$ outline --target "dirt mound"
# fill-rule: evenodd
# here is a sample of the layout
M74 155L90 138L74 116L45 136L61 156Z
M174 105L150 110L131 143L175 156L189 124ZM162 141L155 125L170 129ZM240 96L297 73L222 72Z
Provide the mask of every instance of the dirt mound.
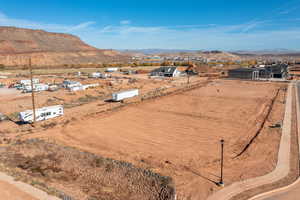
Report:
M49 143L36 139L23 142L1 149L1 153L0 160L7 166L33 178L41 184L38 185L46 185L57 189L65 194L69 194L76 199L97 199L116 200L121 199L144 200L168 200L174 199L174 190L171 178L162 176L153 172L134 167L132 164L96 156L90 153L82 152L73 148L60 146L56 144Z

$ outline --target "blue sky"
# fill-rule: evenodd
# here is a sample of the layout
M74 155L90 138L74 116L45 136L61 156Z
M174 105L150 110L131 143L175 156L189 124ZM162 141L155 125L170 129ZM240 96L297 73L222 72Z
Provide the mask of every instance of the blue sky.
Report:
M212 1L194 0L179 1L175 0L154 0L150 1L136 0L42 0L0 0L0 26L12 26L37 29L42 29L47 31L69 33L76 35L86 42L99 48L126 49L158 48L171 49L209 49L232 50L256 50L282 48L300 50L300 0L216 0Z

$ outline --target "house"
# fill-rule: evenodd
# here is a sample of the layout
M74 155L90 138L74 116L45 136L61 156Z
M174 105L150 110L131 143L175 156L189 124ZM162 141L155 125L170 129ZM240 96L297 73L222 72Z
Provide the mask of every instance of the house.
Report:
M252 68L244 68L232 69L228 71L228 76L229 78L240 79L259 80L260 79L279 78L287 78L288 73L287 72L287 65L285 64L279 64L275 65L269 65L264 67Z
M266 69L262 68L240 68L236 69L232 69L228 71L228 77L230 78L237 79L241 79L256 80L260 78L271 78L270 75L270 74Z
M180 76L181 72L176 68L178 67L169 66L166 66L162 67L155 69L154 70L150 72L150 76L155 76L172 77L176 77Z
M291 77L300 77L300 64L296 65L295 65L288 68L288 72Z
M269 71L271 78L287 78L288 72L288 65L286 64L272 64L274 65L269 65L264 68Z

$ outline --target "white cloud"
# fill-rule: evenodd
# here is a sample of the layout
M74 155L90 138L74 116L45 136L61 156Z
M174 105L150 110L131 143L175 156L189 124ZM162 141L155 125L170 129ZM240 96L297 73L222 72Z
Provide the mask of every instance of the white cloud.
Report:
M155 27L121 26L108 26L102 29L94 35L98 38L89 40L99 47L108 48L122 49L155 48L208 49L236 50L239 49L255 49L278 48L283 48L300 49L296 44L300 44L300 28L287 28L284 30L277 29L265 30L263 26L271 21L254 21L248 23L233 25L219 26L221 25L205 26L198 25L175 26L164 27L160 26ZM93 33L88 37L93 38Z
M4 13L0 12L0 26L12 26L26 28L37 29L41 29L49 31L58 32L69 32L82 30L96 23L92 21L86 22L85 22L75 25L52 24L48 23L43 23L31 21L30 20L18 19L11 18L5 15Z
M120 21L120 24L123 25L127 25L131 24L131 21L129 20L124 20Z
M73 26L70 27L69 31L73 31L80 30L90 27L90 26L95 24L97 23L93 21L89 21L89 22L80 23L80 24Z

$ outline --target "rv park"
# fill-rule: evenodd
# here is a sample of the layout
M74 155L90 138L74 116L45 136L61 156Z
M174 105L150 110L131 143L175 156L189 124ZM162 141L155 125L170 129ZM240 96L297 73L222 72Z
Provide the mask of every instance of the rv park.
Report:
M286 107L286 101L288 88L296 78L291 76L290 69L296 69L285 64L259 65L255 67L227 68L219 66L206 71L191 62L186 66L162 66L90 68L63 70L33 70L32 85L28 65L26 70L1 70L0 107L1 114L0 131L0 138L3 154L0 158L2 171L55 196L79 199L99 198L104 196L114 199L168 199L187 200L206 199L230 185L272 172L276 167ZM125 169L113 166L108 170L109 162L101 159L112 159L118 162L130 163L137 169L142 169L163 177L168 177L164 184L154 181L156 185L148 186L147 178L142 179L146 183L140 185L134 170L128 171L129 178L122 178ZM220 140L224 140L223 168L222 185L220 186L221 147ZM95 156L101 156L100 167L91 163ZM294 180L295 175L283 181L287 184ZM92 189L91 183L99 184L99 189ZM35 113L33 113L32 93L34 95ZM101 167L103 162L108 164L103 172ZM242 195L237 199L247 199L247 193ZM278 188L279 182L269 189ZM258 188L254 195L262 191ZM67 161L60 158L68 157ZM296 130L292 129L295 136Z

